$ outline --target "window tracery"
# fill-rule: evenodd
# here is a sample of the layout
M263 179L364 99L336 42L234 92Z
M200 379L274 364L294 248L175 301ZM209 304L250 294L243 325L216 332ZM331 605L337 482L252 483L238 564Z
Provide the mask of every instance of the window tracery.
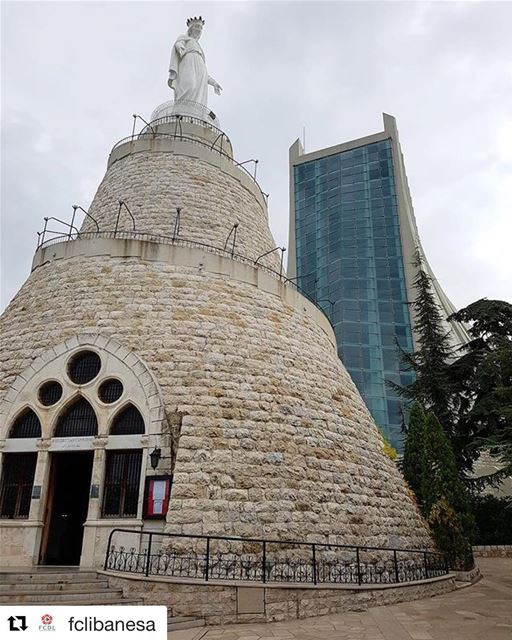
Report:
M54 434L55 437L80 437L97 435L98 431L98 423L95 411L85 398L79 397L71 406L66 409L59 419Z
M28 408L17 418L11 427L8 437L17 439L20 438L41 438L41 424L39 418L32 409Z
M0 408L6 419L0 437L5 439L0 487L0 518L25 518L29 515L35 471L42 450L51 452L37 474L40 479L50 477L45 468L51 462L53 452L75 451L75 444L67 444L64 438L90 438L76 445L76 449L107 448L106 455L97 457L104 469L98 470L103 478L100 507L102 517L140 517L146 464L144 453L147 443L142 436L161 432L164 415L158 387L146 365L130 350L108 338L88 333L86 338L79 336L70 339L34 360L20 375L13 386L13 391L3 399ZM23 473L16 475L17 459L21 464ZM33 398L33 408L27 405L27 398ZM98 435L104 440L91 440ZM43 497L47 490L43 483Z

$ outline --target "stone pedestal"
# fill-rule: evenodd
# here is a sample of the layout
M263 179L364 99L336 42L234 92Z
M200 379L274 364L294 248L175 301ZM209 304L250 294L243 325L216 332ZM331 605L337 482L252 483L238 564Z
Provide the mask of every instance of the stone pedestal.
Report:
M177 102L170 100L159 105L153 112L151 116L151 121L171 116L186 116L199 119L220 129L220 122L216 114L210 109L199 103L188 100L184 100Z

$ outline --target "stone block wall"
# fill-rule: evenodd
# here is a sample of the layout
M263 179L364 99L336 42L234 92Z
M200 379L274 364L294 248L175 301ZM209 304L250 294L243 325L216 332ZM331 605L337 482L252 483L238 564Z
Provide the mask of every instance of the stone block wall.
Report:
M512 545L487 545L483 546L473 546L473 553L475 557L487 557L491 558L496 557L512 557Z
M24 521L11 521L4 522L0 521L0 564L1 567L15 566L30 566L38 561L38 546L40 539L40 529L36 523L31 523Z
M119 209L119 200L126 201L136 220L136 230L152 234L172 236L176 218L176 208L181 207L179 238L212 245L223 248L234 224L238 223L235 252L254 260L276 246L268 226L266 204L256 184L238 168L223 161L215 152L203 153L202 158L160 151L148 150L125 156L111 164L97 191L90 208L90 213L98 222L101 231L114 230ZM275 252L261 259L262 264L279 271L279 254ZM133 227L132 221L124 208L121 209L119 230L131 231ZM85 218L81 231L94 231L96 227L91 219ZM232 248L233 234L227 244L228 250ZM198 150L189 142L190 153Z
M382 451L382 438L356 388L336 354L333 332L328 332L299 295L292 305L283 284L274 282L275 294L260 288L256 269L242 266L254 273L253 283L237 275L231 260L219 258L210 272L203 254L174 246L176 264L134 257L78 256L46 262L35 270L2 316L1 329L0 395L6 391L19 373L46 350L75 334L93 331L112 338L133 351L145 362L160 386L166 414L180 413L182 422L167 529L171 532L260 537L414 548L433 546L412 496L393 462Z
M319 616L350 611L362 611L371 607L417 600L447 593L455 589L454 579L450 577L405 585L368 588L352 588L348 587L332 588L318 587L303 588L274 585L270 587L255 585L250 588L263 590L264 607L261 613L239 614L237 592L239 588L248 589L247 584L219 583L214 584L168 581L138 578L127 578L107 573L110 587L122 589L126 595L135 598L141 598L146 605L166 605L171 616L190 616L204 618L207 625L255 622L269 622Z

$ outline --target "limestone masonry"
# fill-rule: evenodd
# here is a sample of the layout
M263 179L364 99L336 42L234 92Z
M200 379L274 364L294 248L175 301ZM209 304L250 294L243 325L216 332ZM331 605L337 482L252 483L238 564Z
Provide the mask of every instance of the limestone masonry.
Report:
M25 452L38 455L27 517L0 519L0 561L5 564L37 564L55 531L49 524L48 492L57 491L50 471L53 463L74 451L91 452L92 472L80 564L99 567L103 562L108 532L115 526L179 533L217 534L408 548L433 548L426 526L395 464L382 452L382 437L336 352L335 336L324 314L292 287L267 269L222 250L235 221L239 223L235 253L253 260L276 246L268 227L266 201L257 184L223 152L211 147L212 130L190 121L196 140L172 139L167 125L155 126L157 135L125 142L114 150L109 167L89 209L101 231L87 217L82 230L90 234L41 246L35 254L33 271L1 319L0 406L2 420L0 446L4 459ZM107 462L116 450L143 452L135 511L122 504L114 515L106 516ZM97 434L83 438L54 437L63 413L84 397L99 417ZM144 494L145 479L171 472L174 480L165 520L145 520ZM69 361L87 349L100 356L102 370L93 381L74 386L69 380ZM130 401L142 415L145 433L115 436L109 425ZM13 424L30 407L41 423L41 438L9 438ZM124 396L109 406L97 399L99 385L107 374L124 383ZM47 407L37 397L45 380L59 381L64 390L61 400ZM126 201L135 218L136 231L124 210L119 219L123 237L112 237L120 200ZM171 243L177 206L182 208L179 242ZM152 469L148 455L157 445L163 453L157 472ZM279 272L279 254L275 252L261 262ZM148 241L140 233L168 236ZM83 427L85 413L72 424ZM202 247L188 240L219 248Z
M182 209L180 220L180 235L188 239L222 248L234 224L238 223L235 252L253 259L274 248L275 244L268 226L265 197L253 179L243 170L237 167L227 155L190 141L181 143L162 137L127 142L112 153L108 170L98 189L89 211L101 224L101 228L114 229L120 199L126 202L136 218L136 228L150 233L169 236L173 234L177 206ZM122 209L119 229L132 230L133 224L126 211ZM276 253L261 258L263 264L278 270L279 261ZM93 231L95 227L91 219L86 218L82 231ZM162 124L157 131L175 130ZM140 151L133 153L134 147L140 147ZM211 131L205 128L205 137Z

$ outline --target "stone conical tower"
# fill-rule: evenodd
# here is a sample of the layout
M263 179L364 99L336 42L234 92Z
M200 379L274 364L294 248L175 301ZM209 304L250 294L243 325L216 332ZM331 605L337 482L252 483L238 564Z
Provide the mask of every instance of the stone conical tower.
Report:
M79 233L43 242L35 253L31 274L2 317L1 399L3 467L17 455L33 456L27 482L34 488L26 506L8 505L14 515L8 531L12 564L33 564L52 556L48 549L58 529L59 463L73 452L91 452L86 490L85 533L80 555L82 564L101 564L108 534L113 526L147 527L144 499L145 478L171 472L174 480L165 520L151 522L154 529L175 533L233 535L409 548L431 548L429 533L396 466L383 452L382 437L338 356L334 333L325 315L280 274L280 260L269 228L265 196L249 173L235 162L228 137L210 121L163 110L142 133L117 143L110 154L106 172ZM162 456L155 473L148 454L156 448ZM132 476L114 466L121 460ZM14 519L23 511L24 523Z

